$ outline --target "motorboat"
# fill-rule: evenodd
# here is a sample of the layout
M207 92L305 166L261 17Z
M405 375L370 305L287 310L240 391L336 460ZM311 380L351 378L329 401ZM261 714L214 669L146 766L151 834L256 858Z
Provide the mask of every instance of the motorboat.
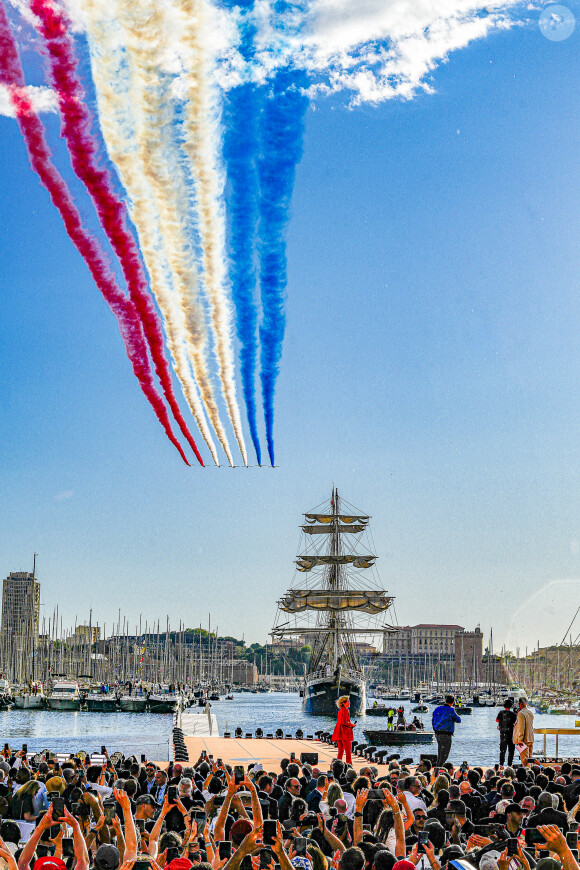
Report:
M372 744L376 746L383 746L426 743L433 743L435 736L434 732L419 729L411 730L364 729L364 733L367 740Z
M34 688L26 687L18 690L13 696L14 707L17 709L44 709L46 706L46 697L44 693L42 684L35 684Z
M91 690L85 698L86 709L90 712L101 712L103 713L116 712L118 709L117 699L115 695L110 693Z
M143 695L124 695L120 697L119 704L120 710L123 712L127 712L138 713L145 712L147 708L147 697L144 693Z
M75 680L59 679L54 682L52 691L47 700L47 705L51 710L66 711L76 711L80 710L81 704L81 697L78 684Z

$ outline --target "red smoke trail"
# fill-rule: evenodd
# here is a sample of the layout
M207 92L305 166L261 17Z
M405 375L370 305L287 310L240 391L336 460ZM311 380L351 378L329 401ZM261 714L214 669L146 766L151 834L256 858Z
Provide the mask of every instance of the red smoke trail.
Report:
M143 391L152 406L168 437L177 449L185 463L189 464L181 446L173 433L165 404L155 385L140 321L132 301L126 298L117 285L107 265L99 245L83 228L80 216L64 180L53 165L50 151L45 139L43 126L32 108L25 90L25 80L16 44L3 5L0 1L0 82L8 87L32 166L62 217L67 232L71 240L87 264L93 278L106 301L116 316L128 356Z
M162 328L151 298L136 242L127 225L125 206L113 190L108 171L100 166L97 143L92 133L91 115L84 101L83 87L77 71L77 63L72 40L68 32L66 18L59 8L46 0L31 0L30 8L40 21L40 31L47 47L51 75L58 97L62 121L62 129L70 154L73 168L91 195L101 223L118 258L132 299L143 324L144 331L159 380L168 403L181 430L202 466L203 462L194 440L187 427L174 393L169 365L165 355Z

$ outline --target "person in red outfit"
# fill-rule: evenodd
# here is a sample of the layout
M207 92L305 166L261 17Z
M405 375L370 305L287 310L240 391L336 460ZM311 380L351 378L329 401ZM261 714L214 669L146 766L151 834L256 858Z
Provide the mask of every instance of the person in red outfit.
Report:
M353 730L357 723L350 722L349 711L349 696L341 696L338 701L339 709L337 719L337 723L331 739L338 743L338 759L341 761L344 753L346 757L346 763L352 765L351 746L353 738Z

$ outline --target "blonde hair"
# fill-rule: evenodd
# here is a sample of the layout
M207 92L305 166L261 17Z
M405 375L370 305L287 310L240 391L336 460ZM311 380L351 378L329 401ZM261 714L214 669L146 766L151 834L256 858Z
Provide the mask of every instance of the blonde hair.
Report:
M338 700L338 706L341 707L347 702L349 702L349 696L345 695L346 696L341 696Z

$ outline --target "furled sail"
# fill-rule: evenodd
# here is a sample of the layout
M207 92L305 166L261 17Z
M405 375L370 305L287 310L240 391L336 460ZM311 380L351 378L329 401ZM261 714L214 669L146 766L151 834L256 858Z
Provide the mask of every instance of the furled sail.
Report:
M372 555L353 555L316 555L310 556L304 555L299 557L296 561L299 571L306 572L311 570L318 565L330 564L339 565L351 564L357 568L368 568L373 566L377 557Z
M321 611L356 611L374 615L382 612L388 609L393 599L383 591L373 590L343 590L337 591L298 589L290 589L278 603L281 610L290 613L298 613L306 610Z
M333 530L327 525L302 525L301 527L304 532L311 535L316 534L332 534ZM338 528L338 531L344 533L357 534L363 531L367 527L364 525L349 525L344 528Z
M350 516L345 515L321 514L314 514L308 513L304 515L309 523L319 522L325 524L329 524L338 519L341 523L346 524L358 523L365 525L369 522L370 517L366 515Z

